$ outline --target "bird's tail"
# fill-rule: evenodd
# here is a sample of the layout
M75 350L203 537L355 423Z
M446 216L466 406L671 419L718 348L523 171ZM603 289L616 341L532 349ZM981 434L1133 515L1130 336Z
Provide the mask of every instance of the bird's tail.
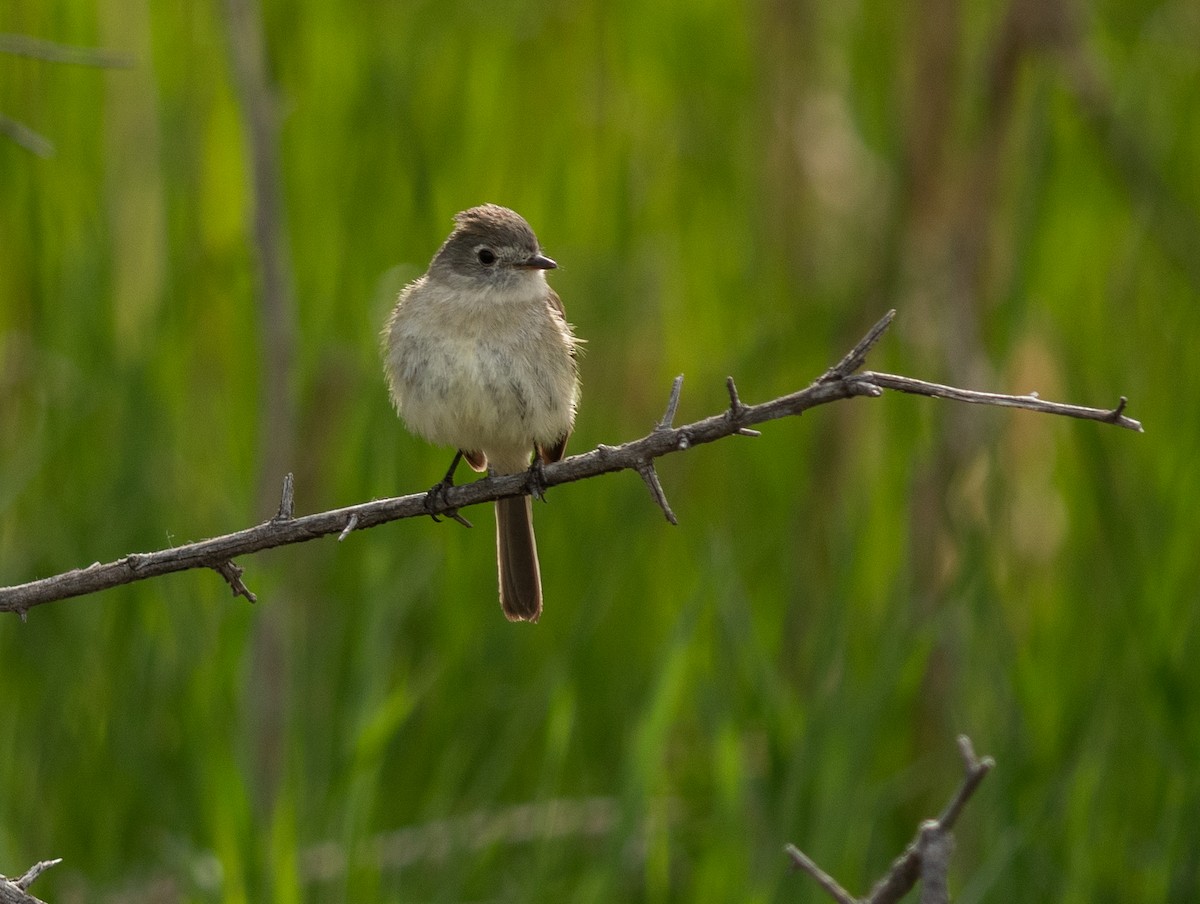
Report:
M497 544L500 601L505 616L511 621L537 622L542 612L542 594L538 558L532 523L532 509L530 496L501 498L496 502Z

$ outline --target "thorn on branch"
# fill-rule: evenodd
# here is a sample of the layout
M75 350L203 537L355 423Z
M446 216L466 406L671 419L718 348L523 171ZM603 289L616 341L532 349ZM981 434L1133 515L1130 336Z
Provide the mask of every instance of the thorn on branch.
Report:
M761 432L740 425L746 406L741 402L733 376L728 376L726 382L727 388L730 398L730 408L726 415L730 423L736 426L736 435L755 437L761 436Z
M637 466L637 470L648 488L653 499L663 512L668 522L674 525L678 525L677 519L670 507L652 462L648 460L642 460Z
M210 566L223 577L230 586L234 596L243 596L252 604L258 602L255 594L251 592L242 580L244 570L230 559L222 563Z
M731 374L726 380L727 391L730 397L730 418L735 423L740 419L744 406L740 399L734 378Z
M358 515L353 513L352 512L344 528L338 538L338 542L343 541L354 529L358 523Z
M285 522L293 520L294 516L294 475L290 472L284 476L282 493L280 505L277 513L272 520L276 522Z
M674 379L667 406L663 416L655 428L656 431L663 431L673 429L673 423L677 410L680 399L682 384L684 377L681 373Z
M831 368L817 380L817 383L827 383L841 380L860 369L863 365L869 352L879 340L895 318L897 310L891 309L881 318L850 352L845 355L838 364Z
M30 885L45 871L61 863L63 858L56 858L51 860L41 861L35 864L20 877L11 883L15 885L23 891L27 891Z

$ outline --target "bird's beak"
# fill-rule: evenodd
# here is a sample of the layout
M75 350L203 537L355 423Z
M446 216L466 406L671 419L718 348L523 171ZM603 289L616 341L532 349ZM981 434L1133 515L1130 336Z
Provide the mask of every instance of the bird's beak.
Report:
M556 269L557 265L555 261L539 253L520 263L517 266L524 269L534 269L547 270Z

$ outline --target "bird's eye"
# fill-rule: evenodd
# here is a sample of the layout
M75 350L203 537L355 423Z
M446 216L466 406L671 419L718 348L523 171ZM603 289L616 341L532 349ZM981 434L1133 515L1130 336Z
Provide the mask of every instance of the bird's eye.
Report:
M489 248L483 247L477 250L477 257L481 264L485 266L489 266L495 263L496 259L496 254Z

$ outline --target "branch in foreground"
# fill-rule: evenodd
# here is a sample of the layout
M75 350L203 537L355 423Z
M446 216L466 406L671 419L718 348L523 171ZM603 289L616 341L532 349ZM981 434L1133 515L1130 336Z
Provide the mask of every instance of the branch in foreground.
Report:
M61 858L38 862L19 878L13 879L0 875L0 904L45 904L41 900L28 893L29 886L46 870L62 862Z
M104 50L66 45L21 34L0 34L0 53L58 63L107 68L121 68L133 66L133 59L125 55ZM31 153L43 158L52 157L55 152L53 143L28 125L0 114L0 133Z
M25 124L0 114L0 133L34 155L44 158L48 158L54 155L54 145L50 140Z
M126 68L134 65L133 59L125 55L104 50L66 45L26 35L0 33L0 53L58 63L105 68ZM43 158L52 157L55 152L53 143L28 125L0 114L0 133L31 153Z
M995 764L991 757L977 758L969 738L963 734L957 739L964 766L964 779L954 796L936 820L927 820L920 826L917 836L901 856L894 861L885 876L877 882L868 897L861 900L867 904L895 904L911 890L919 879L922 883L921 904L949 904L947 874L953 846L951 831L966 803ZM805 871L839 904L860 904L860 900L855 898L839 885L837 881L820 869L814 861L793 845L789 844L784 848L795 868Z
M103 68L131 68L134 64L133 58L125 54L101 49L68 45L22 34L4 33L0 35L0 53L30 58L54 63Z
M976 404L995 405L1103 422L1142 432L1141 423L1124 416L1125 398L1113 409L1099 409L1045 401L1034 395L1005 395L961 389L895 375L870 372L854 373L895 316L892 310L839 363L803 390L755 405L743 404L731 377L727 382L731 405L722 413L679 427L672 426L683 378L676 379L664 417L647 436L616 446L604 445L545 467L536 478L530 473L490 477L433 494L421 493L374 501L299 517L292 517L291 474L285 481L284 499L276 516L256 526L211 539L149 553L135 553L106 564L101 563L23 584L0 588L0 610L22 615L36 605L92 593L156 576L198 568L214 568L226 578L235 594L253 598L232 560L236 557L334 534L344 539L348 533L406 518L428 515L455 517L458 509L623 470L638 471L669 520L675 521L653 466L655 459L734 435L756 436L753 425L792 416L828 403L859 396L880 397L885 389Z

